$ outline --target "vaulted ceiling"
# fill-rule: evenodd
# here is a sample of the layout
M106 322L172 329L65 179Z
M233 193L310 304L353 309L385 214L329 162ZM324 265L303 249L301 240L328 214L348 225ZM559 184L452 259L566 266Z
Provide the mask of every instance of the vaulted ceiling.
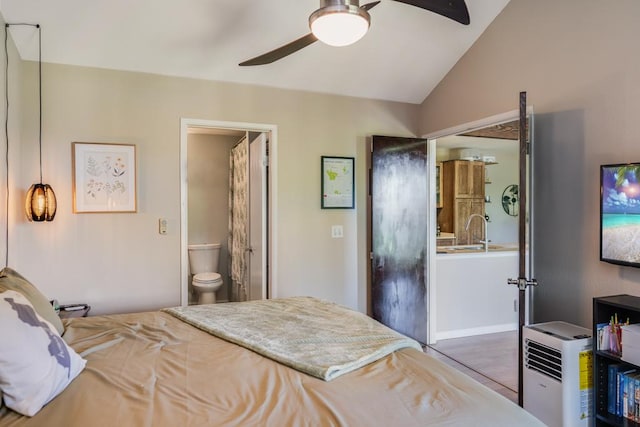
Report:
M384 0L371 11L371 28L362 40L348 47L334 48L318 42L272 64L253 67L238 67L240 62L274 49L308 33L308 16L320 6L318 0L70 0L1 0L0 10L6 22L39 23L42 27L42 59L46 62L141 72L309 91L420 104L502 10L510 0L466 0L472 24L465 26L422 9L391 0ZM10 32L23 59L37 60L37 32L31 27L11 27Z

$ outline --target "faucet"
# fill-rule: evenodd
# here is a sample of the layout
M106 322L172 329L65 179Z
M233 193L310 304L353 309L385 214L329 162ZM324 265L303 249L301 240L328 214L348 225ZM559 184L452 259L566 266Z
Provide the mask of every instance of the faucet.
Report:
M475 213L469 216L464 229L468 231L471 221L474 217L478 217L482 219L484 223L485 240L479 240L480 242L484 244L485 253L489 252L488 251L489 246L488 231L488 223L486 218L482 215Z

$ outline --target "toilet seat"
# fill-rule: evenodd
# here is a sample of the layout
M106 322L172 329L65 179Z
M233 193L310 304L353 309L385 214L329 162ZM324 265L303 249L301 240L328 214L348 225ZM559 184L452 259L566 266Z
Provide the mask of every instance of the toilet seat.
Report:
M203 286L211 286L221 282L222 280L220 273L210 272L205 273L201 273L197 274L193 277L193 282Z

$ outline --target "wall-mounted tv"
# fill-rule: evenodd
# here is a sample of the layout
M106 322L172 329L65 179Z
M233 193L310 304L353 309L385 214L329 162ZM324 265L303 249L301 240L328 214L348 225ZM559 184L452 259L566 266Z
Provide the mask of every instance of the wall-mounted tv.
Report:
M605 262L636 267L640 267L640 163L629 163L625 164L601 165L601 196L600 259Z

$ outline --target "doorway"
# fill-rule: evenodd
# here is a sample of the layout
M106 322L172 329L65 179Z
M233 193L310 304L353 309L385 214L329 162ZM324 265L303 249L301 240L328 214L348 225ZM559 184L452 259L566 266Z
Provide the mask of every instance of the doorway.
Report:
M188 245L192 243L221 243L222 248L219 263L219 271L224 273L224 289L217 292L223 301L233 301L270 298L275 292L273 281L276 243L273 225L276 214L275 203L275 156L277 144L277 127L272 125L188 119L181 119L180 165L181 195L181 305L188 305L192 299L189 285L190 277L188 253ZM197 239L217 240L210 242L194 241L194 232L190 234L190 209L195 210L194 200L200 202L199 198L212 198L217 186L224 194L216 196L216 200L207 204L215 206L200 216L205 217L191 224L204 223L217 217L217 233L210 230L198 234ZM199 159L200 152L194 154L194 139L198 137L210 148L214 145L217 159ZM214 181L204 184L202 189L189 185L189 177L196 182L205 181L201 173L194 174L190 167L195 168L199 162L205 165L199 170L208 175L218 172Z
M529 241L525 244L520 238L519 227L523 218L531 225L531 203L520 215L518 193L522 171L519 118L520 110L443 131L429 136L430 152L436 159L434 169L445 172L440 189L440 202L434 210L433 239L432 244L436 255L431 258L430 277L430 348L455 360L490 380L497 381L517 396L519 389L519 316L522 311L528 324L531 301L529 290L524 295L525 303L521 305L518 288L507 286L507 279L519 276L520 263L526 258L527 267L531 266L532 249ZM470 204L470 198L481 206L477 215L458 208L464 215L457 217L447 211ZM474 183L475 190L450 190L461 180L467 179ZM478 165L478 173L465 175L466 171L457 164ZM529 193L531 182L528 178L525 190ZM529 124L533 113L528 108ZM475 230L470 225L473 221L478 225ZM463 236L464 242L458 242L458 236Z

